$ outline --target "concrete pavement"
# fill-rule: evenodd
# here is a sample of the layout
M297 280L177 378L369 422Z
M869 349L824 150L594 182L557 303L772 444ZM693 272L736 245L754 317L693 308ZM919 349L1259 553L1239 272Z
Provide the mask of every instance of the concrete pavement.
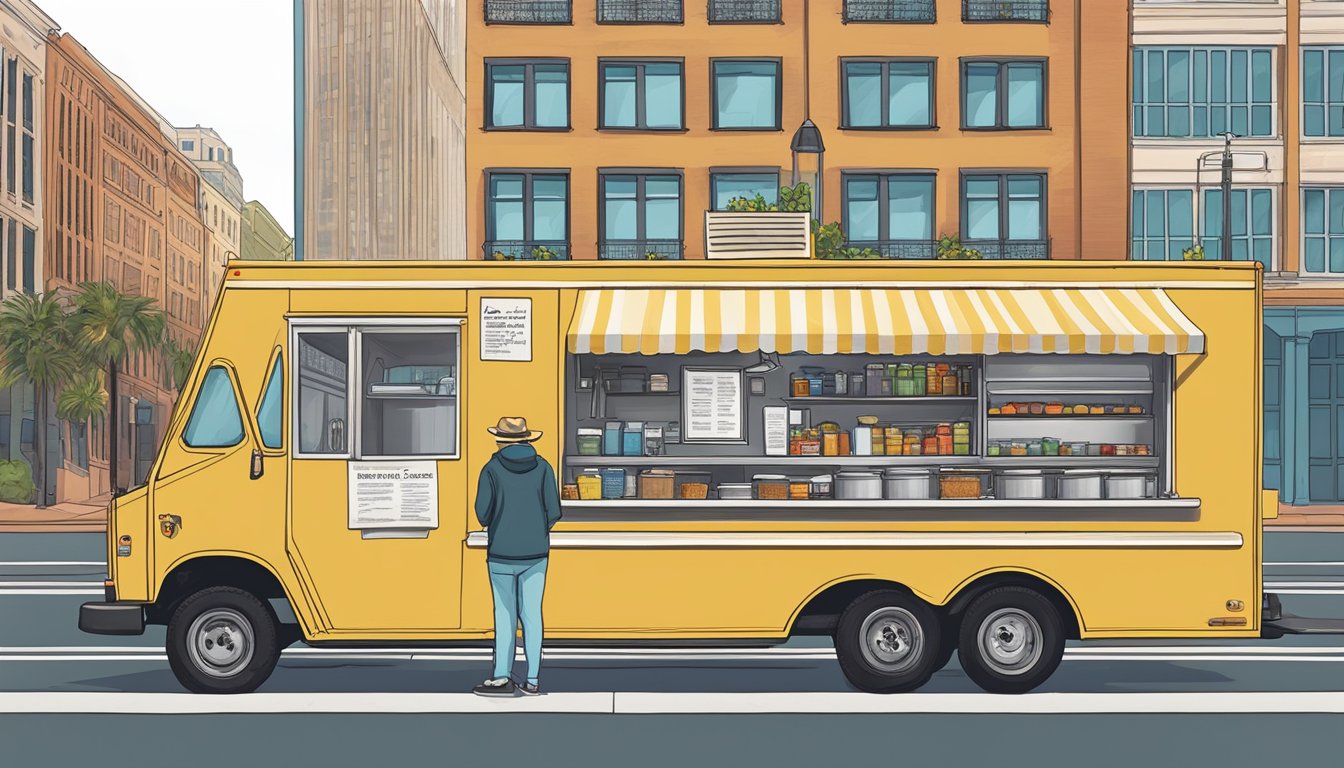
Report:
M33 505L24 505L0 502L0 533L19 533L56 532L77 533L106 532L108 499L104 497L80 502L63 502L41 509Z

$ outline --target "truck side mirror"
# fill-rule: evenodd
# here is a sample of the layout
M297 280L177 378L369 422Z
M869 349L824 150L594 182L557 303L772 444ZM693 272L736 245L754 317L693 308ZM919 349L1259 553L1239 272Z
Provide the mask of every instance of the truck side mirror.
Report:
M250 479L255 480L261 478L264 474L264 455L260 449L253 449L251 454Z

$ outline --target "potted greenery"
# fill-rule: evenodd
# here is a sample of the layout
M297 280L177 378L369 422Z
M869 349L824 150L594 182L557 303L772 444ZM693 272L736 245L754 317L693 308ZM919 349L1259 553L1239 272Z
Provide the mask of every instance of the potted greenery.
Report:
M768 203L763 195L758 194L751 198L737 197L730 199L724 211L706 211L706 256L711 259L736 258L808 258L811 254L810 239L812 193L806 182L791 186L781 186L778 203Z
M943 234L938 241L936 258L941 260L982 259L983 257L979 250L967 247L962 244L959 236Z
M839 222L834 222L824 225L814 221L812 227L814 255L816 259L839 260L871 260L883 258L881 252L869 247L857 247L845 245L845 235Z
M533 247L531 254L534 260L557 260L560 258L558 253L554 250L544 245L538 245Z
M1201 261L1205 260L1205 251L1201 243L1194 246L1183 250L1182 255L1183 260L1192 261Z

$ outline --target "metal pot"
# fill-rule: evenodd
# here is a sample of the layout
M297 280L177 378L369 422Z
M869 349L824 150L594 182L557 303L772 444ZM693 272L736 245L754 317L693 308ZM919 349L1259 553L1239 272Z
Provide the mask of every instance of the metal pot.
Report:
M852 471L850 472L840 472L835 475L834 488L834 497L839 500L873 500L882 498L882 477L877 472L865 471Z
M883 472L883 497L890 500L919 500L931 498L931 471L927 469L911 469L889 468Z
M1148 497L1148 475L1144 473L1124 473L1114 472L1108 474L1105 480L1106 492L1106 497L1113 499L1142 499Z
M1044 499L1045 481L1044 474L1039 470L1005 470L1000 475L996 489L998 498L1003 499Z
M1094 470L1066 470L1058 480L1057 491L1057 498L1066 500L1087 499L1102 499L1102 473Z

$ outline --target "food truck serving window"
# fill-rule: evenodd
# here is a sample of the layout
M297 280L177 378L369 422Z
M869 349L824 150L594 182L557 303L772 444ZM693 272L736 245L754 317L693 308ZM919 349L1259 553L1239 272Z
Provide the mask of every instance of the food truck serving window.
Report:
M382 325L299 328L296 334L297 387L296 428L299 455L351 458L457 457L459 412L457 392L460 349L458 326L416 326Z

